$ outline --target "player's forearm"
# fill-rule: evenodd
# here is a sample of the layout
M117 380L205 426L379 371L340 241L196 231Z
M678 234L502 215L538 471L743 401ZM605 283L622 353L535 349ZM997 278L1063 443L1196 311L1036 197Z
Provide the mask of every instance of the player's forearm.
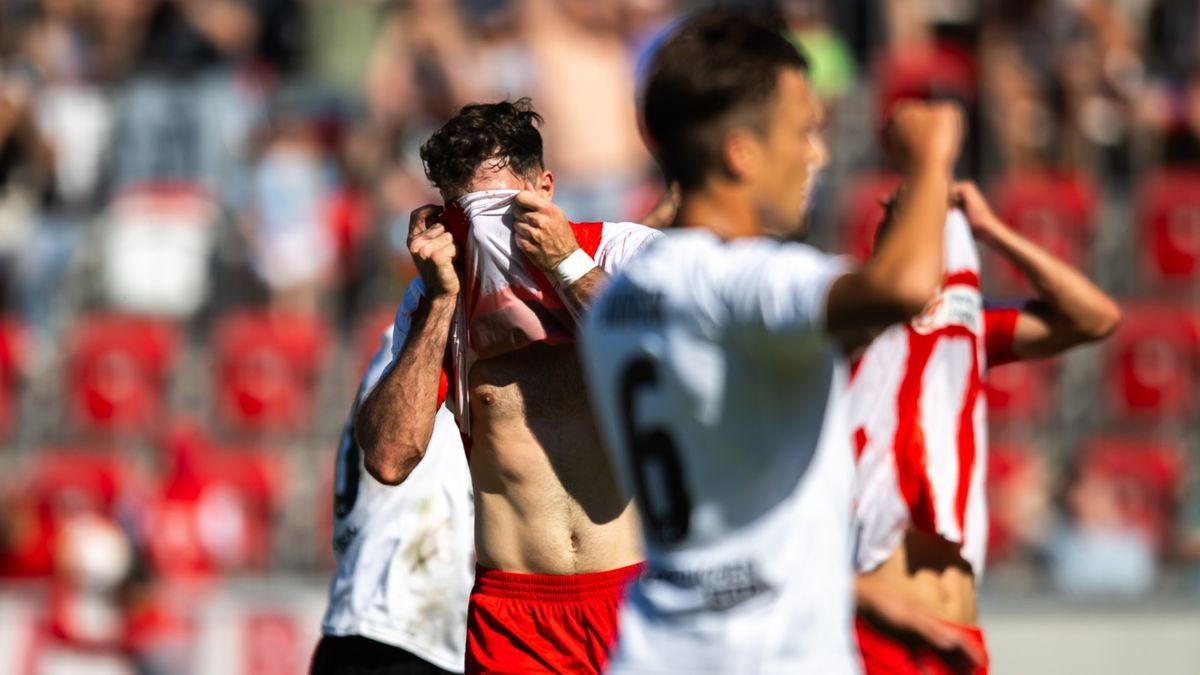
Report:
M431 437L438 406L438 391L443 360L451 322L456 305L456 298L433 299L416 315L412 329L393 369L385 375L360 407L355 418L356 439L363 451L365 468L375 478L385 484L394 485L403 482L423 457Z
M1041 302L1053 315L1052 319L1059 332L1065 333L1060 341L1067 347L1084 342L1103 339L1114 331L1120 320L1120 311L1116 302L1078 271L1010 228L999 226L990 229L985 243L1016 265L1035 288Z
M863 273L886 294L905 318L918 314L937 293L943 276L943 232L950 187L949 177L941 167L927 166L915 170L907 176L897 204L892 229L883 239L875 256L864 265Z
M574 282L564 288L560 286L558 291L561 298L576 321L580 320L599 294L608 279L608 275L600 268L596 267Z

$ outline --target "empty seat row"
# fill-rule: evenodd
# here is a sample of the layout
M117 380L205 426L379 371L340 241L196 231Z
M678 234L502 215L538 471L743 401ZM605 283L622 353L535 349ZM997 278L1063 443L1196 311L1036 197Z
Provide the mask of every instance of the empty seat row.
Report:
M269 314L249 310L221 317L202 352L212 384L211 395L217 417L225 429L236 432L292 432L310 429L314 416L313 399L319 375L331 354L332 338L330 329L320 317ZM152 433L168 411L168 395L171 378L180 377L181 357L186 339L179 323L143 316L99 313L81 316L74 322L63 342L63 403L73 428L85 433ZM11 431L16 411L19 381L28 355L24 328L14 320L0 320L0 431ZM368 315L354 341L354 367L361 370L378 347L380 332L391 321L391 312L386 310Z
M42 576L51 574L56 541L65 523L82 514L95 514L124 525L153 570L164 577L194 580L225 572L265 569L271 561L274 523L287 498L289 461L281 454L259 448L231 447L215 443L196 424L178 424L169 430L164 439L161 466L152 472L132 462L128 456L111 449L92 447L46 447L33 454L23 471L18 489L10 493L5 511L23 522L25 536L9 541L9 547L0 551L0 576Z

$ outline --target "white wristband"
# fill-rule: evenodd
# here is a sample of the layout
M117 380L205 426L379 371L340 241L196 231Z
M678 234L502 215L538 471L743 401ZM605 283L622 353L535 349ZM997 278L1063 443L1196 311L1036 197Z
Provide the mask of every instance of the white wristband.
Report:
M598 267L593 258L582 249L576 249L556 266L554 270L555 282L559 288L567 288L594 269Z

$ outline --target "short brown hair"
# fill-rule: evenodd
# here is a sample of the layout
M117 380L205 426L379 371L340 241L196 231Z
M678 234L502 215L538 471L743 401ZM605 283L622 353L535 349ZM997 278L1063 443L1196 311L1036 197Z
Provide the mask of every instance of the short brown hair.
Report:
M508 167L519 176L535 177L543 168L543 141L538 128L544 119L533 110L529 97L514 101L504 101L488 104L473 104L465 106L432 135L420 148L420 154L427 177L434 186L445 193L463 193L481 164L489 160L497 160L500 167Z
M644 124L656 157L668 179L678 181L684 189L698 186L710 173L720 166L724 136L734 124L742 124L759 131L765 130L767 115L765 104L774 96L780 72L789 67L807 71L807 61L785 37L780 23L768 17L725 11L714 11L695 16L679 26L660 48L651 62L643 95L642 109Z

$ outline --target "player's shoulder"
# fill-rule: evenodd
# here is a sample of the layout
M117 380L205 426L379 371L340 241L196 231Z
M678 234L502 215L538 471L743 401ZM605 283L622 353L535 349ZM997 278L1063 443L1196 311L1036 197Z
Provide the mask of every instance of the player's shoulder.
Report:
M627 268L630 277L635 283L659 285L672 283L676 281L690 282L695 270L706 270L705 277L717 273L712 267L714 261L719 259L720 241L710 233L687 230L676 230L665 233L654 231L656 236L639 252L636 263Z
M725 242L706 229L671 230L643 252L631 273L640 280L648 280L657 276L664 280L676 280L694 292L708 288L717 289L725 285L742 283L744 276L772 272L792 272L824 267L837 263L837 259L807 244L796 242L783 242L761 237L745 238Z
M630 221L603 221L601 224L606 235L612 236L643 235L652 238L656 238L662 236L662 232L654 228L638 223Z
M654 230L654 240L644 247L633 260L612 273L612 278L588 315L589 323L627 328L630 322L624 319L628 315L644 316L647 307L653 307L653 315L660 320L665 316L663 311L667 304L676 304L690 300L689 296L704 292L707 283L697 271L704 266L696 264L697 250L686 242L690 233L678 231L659 232Z
M600 223L599 238L595 248L595 255L599 264L609 272L614 271L642 252L647 246L661 237L663 233L647 226L631 222L605 222Z
M828 254L804 242L780 241L765 237L746 237L729 243L727 256L741 264L747 261L760 261L767 263L774 261L790 265L797 264L824 264L836 257Z

